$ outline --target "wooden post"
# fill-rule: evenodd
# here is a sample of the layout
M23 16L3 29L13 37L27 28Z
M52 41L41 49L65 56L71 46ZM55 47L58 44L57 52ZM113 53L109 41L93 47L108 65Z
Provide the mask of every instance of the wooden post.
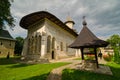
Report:
M84 59L84 53L83 52L84 48L80 48L81 50L81 55L83 61Z
M99 68L97 55L97 50L96 49L98 48L94 48L95 55L96 65L97 63L97 68Z

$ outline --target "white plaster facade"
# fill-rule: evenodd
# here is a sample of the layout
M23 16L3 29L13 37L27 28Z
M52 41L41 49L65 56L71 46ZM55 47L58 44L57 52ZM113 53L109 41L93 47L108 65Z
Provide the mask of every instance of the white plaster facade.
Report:
M25 40L22 56L26 59L31 59L35 60L44 59L57 59L66 58L70 56L80 56L80 50L77 50L70 48L67 47L76 39L76 36L73 35L69 32L65 30L50 20L46 18L45 19L38 21L32 25L29 26L28 30L28 34L26 39Z

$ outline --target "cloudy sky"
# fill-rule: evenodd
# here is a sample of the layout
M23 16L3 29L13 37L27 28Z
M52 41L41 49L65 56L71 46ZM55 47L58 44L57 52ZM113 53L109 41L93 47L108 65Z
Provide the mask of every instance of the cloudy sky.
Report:
M62 21L64 22L66 21L66 17L69 16L72 18L75 23L74 28L79 32L81 31L82 27L82 17L85 16L86 16L86 20L88 25L87 25L90 30L101 39L105 39L114 34L119 34L120 36L120 1L118 0L14 0L11 7L11 12L16 21L15 24L16 25L13 31L11 30L9 30L11 34L14 38L18 36L21 36L25 38L27 35L27 30L24 29L19 26L20 19L24 16L31 13L39 11L47 11L53 14L57 17Z

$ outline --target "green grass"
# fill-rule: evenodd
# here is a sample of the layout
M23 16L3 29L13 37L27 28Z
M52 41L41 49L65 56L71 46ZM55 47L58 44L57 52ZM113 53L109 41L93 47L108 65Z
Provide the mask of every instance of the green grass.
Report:
M62 79L63 80L120 80L120 64L113 63L109 63L106 65L110 66L111 70L112 70L113 74L112 76L108 75L95 73L86 71L81 71L77 70L67 69L63 70Z
M115 62L110 62L106 65L110 66L110 67L112 71L114 76L118 78L119 78L119 80L120 80L120 68L120 64L114 63Z
M16 62L16 60L20 59L18 58L12 58L8 59L4 58L0 58L0 80L46 80L46 78L51 70L58 67L68 64L69 63L56 63L40 64L36 64L32 65L28 64L21 64ZM120 80L120 64L117 64L113 62L109 62L109 63L105 65L111 66L110 67L113 73L113 76L103 74L99 74L91 72L85 71L80 71L76 70L68 69L63 70L62 79L63 80Z
M3 58L1 59L0 60L0 80L46 80L46 78L51 70L58 67L68 64L69 63L55 63L41 64L36 64L32 65L28 64L24 64L16 63L16 59L14 58L7 59Z

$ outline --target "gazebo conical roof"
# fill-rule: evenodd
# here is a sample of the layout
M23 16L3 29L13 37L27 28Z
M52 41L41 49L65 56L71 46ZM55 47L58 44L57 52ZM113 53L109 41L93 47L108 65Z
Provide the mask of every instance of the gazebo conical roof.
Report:
M71 48L79 48L83 47L87 48L92 47L106 47L108 44L109 43L105 41L98 38L87 28L87 24L85 20L83 22L83 27L81 31L75 41L70 45L68 46Z
M68 46L71 48L81 49L81 56L83 61L84 59L84 48L94 48L94 53L93 53L95 56L95 61L97 65L97 69L99 67L98 64L97 52L97 48L100 47L106 47L109 43L96 37L87 27L87 24L84 18L82 19L84 19L83 23L83 27L81 31L75 41L70 45Z

